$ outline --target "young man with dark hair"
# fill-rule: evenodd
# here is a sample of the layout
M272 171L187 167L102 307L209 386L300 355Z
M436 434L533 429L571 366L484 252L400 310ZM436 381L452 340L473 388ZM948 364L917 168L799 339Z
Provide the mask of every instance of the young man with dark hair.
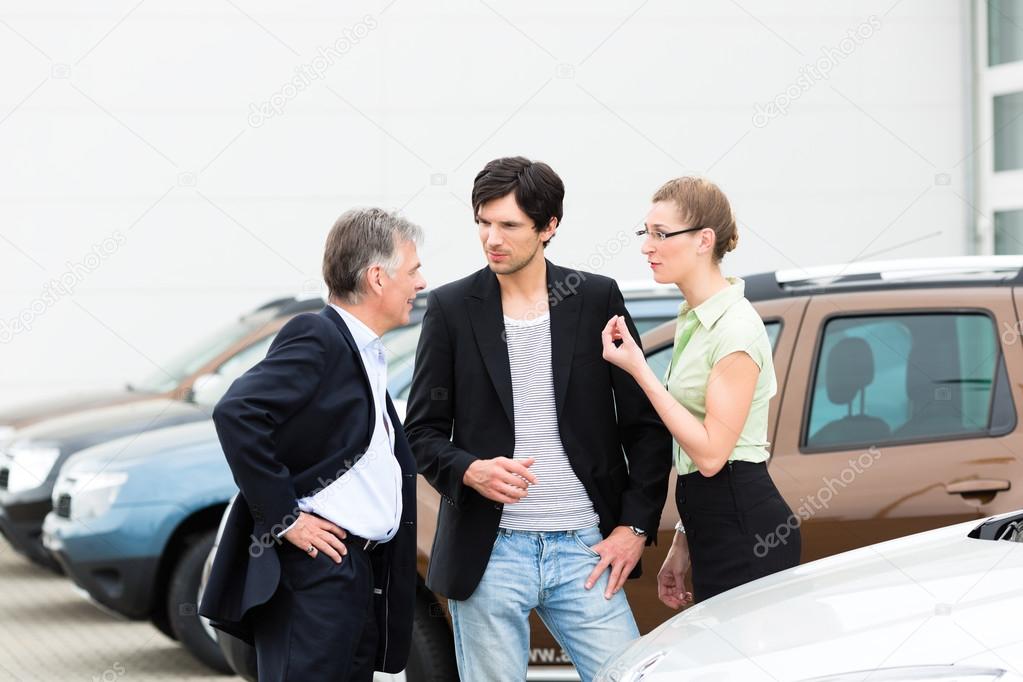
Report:
M535 610L569 655L584 680L590 680L609 655L639 633L622 588L627 577L638 575L642 549L655 536L666 493L671 457L671 438L635 382L602 359L601 331L610 317L621 314L638 337L614 280L553 265L542 254L561 223L564 185L548 165L518 157L492 160L475 178L471 201L488 267L433 291L428 298L405 425L419 470L443 496L427 583L431 589L449 598L460 677L467 682L526 679L530 611Z

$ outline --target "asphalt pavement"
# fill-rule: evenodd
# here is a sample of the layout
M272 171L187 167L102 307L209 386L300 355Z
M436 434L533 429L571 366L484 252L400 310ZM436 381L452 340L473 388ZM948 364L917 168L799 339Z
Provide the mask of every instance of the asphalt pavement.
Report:
M181 647L147 622L133 622L103 611L77 592L70 580L33 564L17 553L0 537L0 681L29 681L60 682L76 680L111 682L169 681L173 680L229 682L240 678L216 674L194 659Z

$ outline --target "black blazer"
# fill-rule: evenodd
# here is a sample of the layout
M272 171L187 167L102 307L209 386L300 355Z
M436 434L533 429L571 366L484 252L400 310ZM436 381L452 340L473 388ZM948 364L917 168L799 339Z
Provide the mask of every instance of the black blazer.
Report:
M427 583L432 590L454 599L467 599L474 591L488 563L503 507L463 484L463 473L476 458L511 457L514 450L513 396L499 284L494 273L488 268L432 291L428 298L406 417L406 429L419 470L442 496ZM609 278L546 264L551 322L553 382L561 439L572 468L592 501L605 537L616 525L634 525L650 532L648 542L654 541L666 495L671 464L671 437L635 380L603 359L600 332L613 314L625 315L632 334L639 339L616 282ZM639 565L631 577L639 577Z
M252 643L250 610L272 598L281 577L274 536L298 518L297 500L329 485L354 465L369 446L374 422L372 393L367 374L352 335L341 317L328 305L319 314L307 313L296 316L279 331L264 360L237 379L214 409L213 421L240 493L229 514L199 610L216 627ZM376 597L377 621L380 632L376 669L394 673L404 669L410 646L416 584L416 467L399 419L388 396L386 406L396 434L395 453L403 473L401 528L377 560L374 553L375 586L383 591Z

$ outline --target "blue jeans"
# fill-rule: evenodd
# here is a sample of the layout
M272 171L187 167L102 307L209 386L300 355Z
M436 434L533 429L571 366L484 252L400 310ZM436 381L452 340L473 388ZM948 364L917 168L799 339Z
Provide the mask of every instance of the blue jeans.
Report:
M534 609L574 664L583 682L591 681L607 657L640 635L623 589L606 601L604 594L610 571L606 571L590 590L585 590L584 583L600 558L591 548L603 539L596 527L577 531L538 532L499 530L487 568L477 588L468 599L448 601L453 622L456 657L462 682L519 682L526 679L529 654L529 613Z

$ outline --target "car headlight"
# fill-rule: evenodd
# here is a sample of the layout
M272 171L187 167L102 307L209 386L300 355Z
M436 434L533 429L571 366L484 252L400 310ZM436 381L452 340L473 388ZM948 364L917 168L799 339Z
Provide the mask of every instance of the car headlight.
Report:
M48 447L28 443L22 444L15 443L5 451L4 456L0 458L0 489L5 489L9 492L15 493L40 487L44 484L60 454L60 449L56 447Z
M106 513L115 502L118 494L128 477L127 472L99 472L84 471L62 474L55 485L53 493L53 505L57 516L74 520L81 520L98 517Z

